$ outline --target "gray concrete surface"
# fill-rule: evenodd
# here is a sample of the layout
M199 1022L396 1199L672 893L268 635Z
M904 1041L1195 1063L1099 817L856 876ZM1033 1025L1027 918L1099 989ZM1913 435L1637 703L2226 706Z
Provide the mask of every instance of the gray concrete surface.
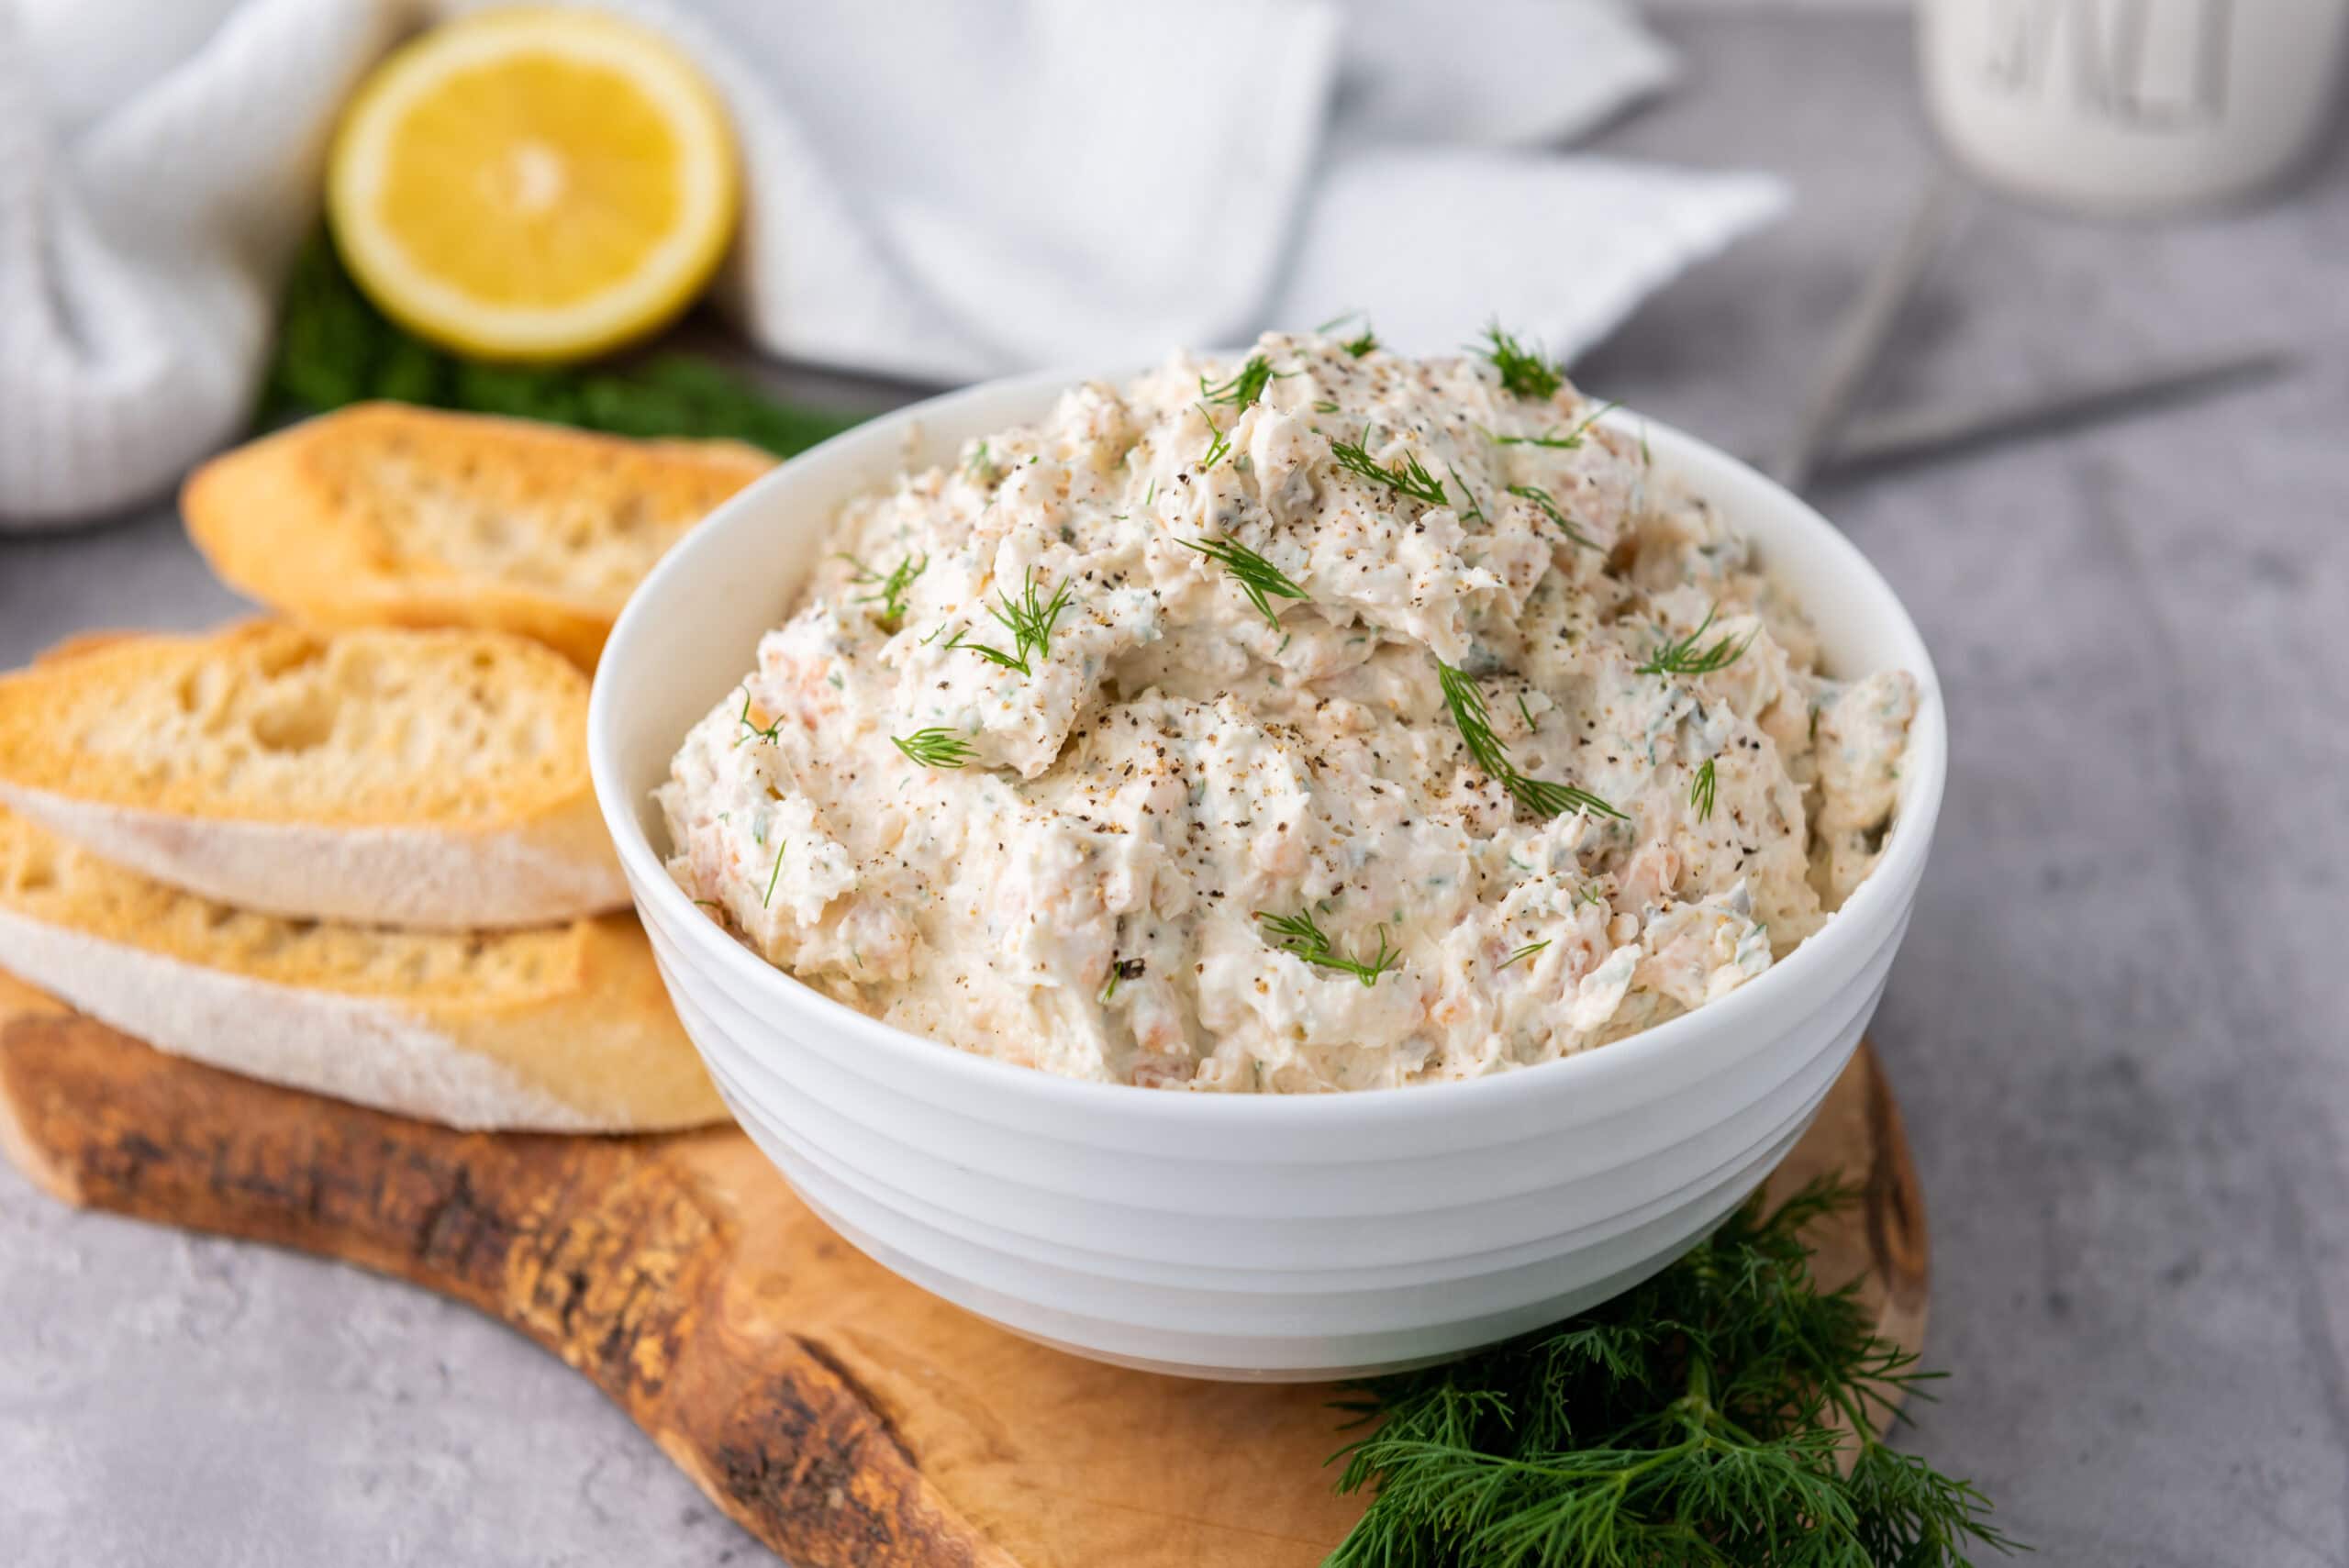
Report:
M2349 1562L2349 146L2280 204L2178 228L2098 228L1979 202L1868 395L1875 406L2035 386L2160 352L2281 341L2304 357L2288 382L2132 423L1819 490L1818 498L1882 567L1921 620L1948 686L1956 756L1939 850L1876 1031L1908 1112L1932 1207L1936 1273L1930 1358L1954 1373L1913 1438L1935 1463L1978 1479L2042 1562L2293 1567ZM0 1562L32 1565L707 1564L763 1557L584 1384L520 1340L460 1309L343 1268L58 1209L0 1168ZM1639 155L1784 170L1800 190L1791 221L1669 292L1581 368L1584 384L1749 451L1781 439L1826 328L1932 165L1896 19L1674 17L1691 61L1683 93L1608 139ZM87 625L204 625L229 610L160 510L75 539L0 544L0 662Z

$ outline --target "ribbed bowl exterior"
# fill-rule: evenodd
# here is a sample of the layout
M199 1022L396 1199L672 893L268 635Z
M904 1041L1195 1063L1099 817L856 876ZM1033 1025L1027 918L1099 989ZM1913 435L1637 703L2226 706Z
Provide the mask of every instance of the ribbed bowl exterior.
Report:
M1930 659L1888 588L1815 513L1730 459L1659 426L1644 428L1660 469L1677 473L1754 536L1766 566L1803 591L1836 665L1909 668L1925 690L1905 771L1902 811L1877 872L1826 929L1775 969L1699 1012L1584 1056L1462 1084L1305 1097L1200 1095L1082 1084L979 1059L888 1029L788 979L729 938L678 890L661 864L662 829L649 801L685 729L751 668L757 635L780 617L841 499L896 473L918 419L918 456L1041 415L1070 376L984 386L870 425L786 465L729 504L680 545L630 602L598 672L589 747L599 794L678 1014L740 1122L809 1204L859 1249L916 1284L1019 1333L1102 1360L1209 1378L1322 1379L1420 1364L1544 1323L1615 1293L1671 1260L1724 1216L1799 1138L1875 1010L1920 881L1945 767L1946 738Z

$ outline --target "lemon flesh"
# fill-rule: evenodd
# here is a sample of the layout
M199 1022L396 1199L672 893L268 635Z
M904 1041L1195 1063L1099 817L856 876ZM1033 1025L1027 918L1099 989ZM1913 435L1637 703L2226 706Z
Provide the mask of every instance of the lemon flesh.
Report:
M337 242L354 277L384 312L428 339L481 358L567 361L603 351L651 331L692 302L720 261L736 215L737 178L732 141L718 100L689 62L644 29L592 12L529 9L487 12L436 28L398 50L363 84L343 117L330 154L328 206Z

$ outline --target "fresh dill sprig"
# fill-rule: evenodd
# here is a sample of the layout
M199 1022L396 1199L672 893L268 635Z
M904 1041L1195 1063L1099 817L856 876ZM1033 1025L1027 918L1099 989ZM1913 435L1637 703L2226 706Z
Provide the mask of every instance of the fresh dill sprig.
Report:
M787 838L779 846L771 876L762 901L762 908L770 906L773 896L778 884L785 854L788 848Z
M906 756L925 767L958 769L965 765L974 749L954 732L941 728L931 727L921 729L907 737L891 737L892 742Z
M1602 549L1584 533L1576 523L1567 517L1546 490L1539 486L1512 484L1508 487L1508 494L1532 501L1540 510L1576 545L1594 550Z
M1027 570L1019 595L998 595L999 604L990 607L990 613L1014 635L1014 650L1008 652L994 647L967 641L960 631L946 646L971 651L997 665L1028 676L1033 673L1031 658L1050 658L1050 638L1056 620L1073 600L1073 582L1064 577L1049 599L1042 596L1032 566Z
M1202 405L1228 404L1243 409L1260 399L1273 379L1281 379L1297 373L1274 373L1265 355L1252 354L1238 373L1223 383L1211 385L1205 374L1198 378Z
M1026 676L1032 676L1032 668L1023 651L1019 652L1008 652L990 645L974 643L965 640L966 629L956 633L946 644L947 651L967 651L978 655L989 662Z
M1200 404L1199 409L1210 431L1212 439L1199 464L1202 473L1210 470L1232 450L1227 432L1217 426L1206 405Z
M1544 1564L1724 1568L1961 1568L1974 1549L2017 1550L1989 1520L1990 1503L1978 1490L1883 1443L1875 1423L1927 1379L1911 1354L1876 1335L1854 1284L1829 1291L1812 1275L1803 1227L1854 1200L1853 1190L1822 1179L1771 1208L1759 1193L1679 1262L1598 1307L1445 1365L1351 1385L1345 1407L1372 1429L1339 1451L1341 1493L1375 1492L1375 1499L1324 1568L1531 1568Z
M1709 819L1715 806L1717 785L1716 760L1709 757L1698 770L1691 790L1690 800L1692 806L1698 812L1699 820Z
M841 557L856 568L855 584L874 587L874 592L855 596L853 603L882 605L874 620L885 630L895 633L902 625L907 595L912 584L927 570L927 557L906 556L885 577L855 556L843 553Z
M1740 642L1724 634L1708 648L1698 646L1714 620L1718 606L1713 606L1693 632L1682 639L1664 640L1653 651L1646 662L1636 667L1636 674L1700 675L1716 673L1733 664L1742 657L1758 633L1758 627Z
M1625 820L1626 815L1600 797L1572 784L1531 778L1518 772L1509 762L1507 749L1493 728L1485 698L1475 678L1439 659L1440 685L1448 708L1467 749L1480 769L1500 783L1512 799L1546 819L1577 809Z
M1501 777L1505 787L1513 799L1543 818L1554 817L1575 809L1621 820L1628 820L1626 815L1603 798L1575 785L1511 773Z
M1568 439L1579 445L1585 435L1601 419L1609 413L1621 406L1620 399L1610 399L1576 423L1569 434Z
M1230 539L1181 540L1185 546L1223 564L1250 603L1276 628L1280 622L1269 601L1270 595L1292 600L1308 600L1311 595L1263 556Z
M1374 985L1381 975L1400 964L1400 952L1389 947L1383 924L1376 929L1378 946L1374 957L1366 962L1347 957L1337 951L1328 935L1318 926L1308 907L1293 916L1281 916L1259 909L1254 915L1275 936L1275 945L1310 964L1354 974L1365 987Z
M1497 968L1500 970L1505 970L1523 959L1538 954L1552 944L1549 940L1542 940L1523 945L1511 953Z
M1366 450L1370 432L1367 425L1359 442L1330 441L1332 456L1342 467L1397 494L1432 506L1445 506L1447 497L1442 483L1426 470L1415 454L1407 453L1402 464L1391 467L1379 463Z
M1498 778L1511 771L1506 748L1493 729L1485 698L1476 682L1464 671L1439 660L1440 686L1454 722L1474 760L1483 771Z
M1381 346L1375 331L1366 323L1364 328L1356 337L1341 340L1339 346L1351 356L1358 360L1377 350Z
M733 438L779 456L790 456L860 422L862 415L776 402L732 361L698 354L667 353L579 365L492 363L450 352L390 320L360 291L322 224L295 259L280 298L275 348L257 411L268 421L288 412L315 413L373 398L539 420L636 437Z
M1518 397L1542 400L1553 395L1564 384L1563 373L1535 349L1529 350L1495 321L1487 326L1485 345L1476 350L1497 370L1504 389Z
M738 736L735 743L738 747L754 739L762 739L773 743L777 742L782 720L780 716L763 729L751 721L751 698L749 690L745 686L742 708L737 719L744 733Z
M1580 448L1588 430L1608 413L1620 406L1620 401L1609 401L1582 419L1563 435L1522 436L1502 436L1486 429L1485 433L1489 440L1499 446L1528 446L1555 450L1575 450Z
M1114 997L1122 981L1141 978L1146 972L1146 961L1141 958L1114 960L1110 967L1109 977L1098 999L1105 1006Z
M1050 658L1050 637L1057 619L1073 600L1074 581L1064 577L1048 599L1041 597L1030 567L1023 580L1023 590L1018 601L1007 601L998 617L1022 643L1031 644L1040 657Z

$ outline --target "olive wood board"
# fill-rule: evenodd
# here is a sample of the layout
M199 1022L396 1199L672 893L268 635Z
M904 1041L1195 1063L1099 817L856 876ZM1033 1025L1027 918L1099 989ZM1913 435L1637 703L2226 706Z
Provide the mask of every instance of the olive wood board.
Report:
M896 1278L831 1233L737 1129L641 1138L462 1133L236 1076L157 1052L0 975L0 1144L34 1182L64 1202L326 1255L429 1287L501 1319L595 1381L729 1517L797 1568L952 1564L988 1568L1293 1568L1319 1563L1365 1502L1334 1496L1327 1460L1343 1440L1330 1386L1222 1384L1166 1377L1086 1362L1004 1332ZM1925 1219L1896 1104L1865 1044L1773 1186L1835 1169L1865 1185L1865 1202L1814 1230L1820 1276L1835 1283L1858 1275L1884 1335L1912 1350L1920 1345L1928 1291Z

